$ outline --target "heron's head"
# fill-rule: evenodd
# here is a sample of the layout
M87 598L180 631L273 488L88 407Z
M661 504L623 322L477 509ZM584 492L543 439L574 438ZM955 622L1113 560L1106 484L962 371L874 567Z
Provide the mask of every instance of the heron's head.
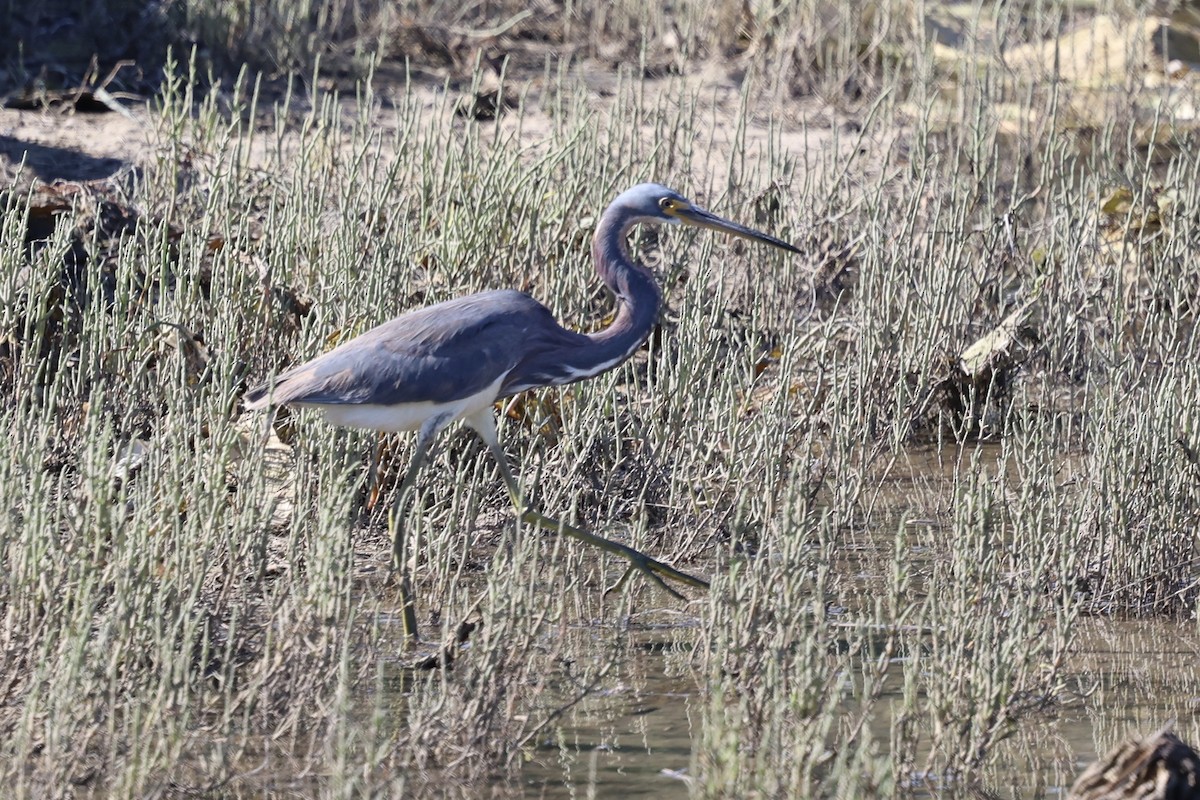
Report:
M625 191L614 200L612 206L624 212L630 222L652 222L689 225L721 231L740 237L761 242L793 252L800 252L797 248L779 239L731 221L710 212L692 203L677 192L659 184L644 183Z

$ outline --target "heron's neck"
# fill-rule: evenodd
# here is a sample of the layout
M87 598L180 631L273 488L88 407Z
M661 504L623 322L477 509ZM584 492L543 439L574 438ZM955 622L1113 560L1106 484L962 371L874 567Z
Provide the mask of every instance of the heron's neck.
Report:
M629 257L625 240L633 219L614 219L610 209L598 225L593 245L593 254L596 271L618 300L615 320L604 330L582 336L561 330L568 341L524 365L520 375L502 388L509 394L538 385L562 385L592 377L615 367L628 359L645 340L656 322L661 302L661 293L650 271Z
M643 265L630 257L627 247L627 235L636 220L602 219L595 233L592 251L597 272L616 298L616 316L612 324L605 329L590 335L593 342L614 353L624 353L626 358L645 341L657 320L662 300L662 294L651 272Z

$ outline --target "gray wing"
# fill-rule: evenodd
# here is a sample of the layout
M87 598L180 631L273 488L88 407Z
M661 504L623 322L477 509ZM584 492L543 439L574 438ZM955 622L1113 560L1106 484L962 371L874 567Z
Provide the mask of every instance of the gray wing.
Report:
M261 408L268 403L363 404L395 405L416 402L449 402L477 393L511 372L531 356L540 362L556 348L577 346L586 337L561 328L546 308L523 292L500 290L467 296L404 314L276 377L274 382L257 388L246 394L247 408Z

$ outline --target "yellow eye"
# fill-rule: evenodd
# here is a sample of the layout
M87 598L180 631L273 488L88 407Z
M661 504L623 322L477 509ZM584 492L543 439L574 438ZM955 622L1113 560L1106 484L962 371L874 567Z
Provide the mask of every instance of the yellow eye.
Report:
M676 208L676 204L674 200L670 198L664 197L659 200L660 209L666 212L671 212Z

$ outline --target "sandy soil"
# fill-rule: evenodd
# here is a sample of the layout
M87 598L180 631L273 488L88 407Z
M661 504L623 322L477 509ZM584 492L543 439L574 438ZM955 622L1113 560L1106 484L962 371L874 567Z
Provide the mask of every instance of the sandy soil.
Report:
M135 163L150 150L151 130L148 115L144 108L134 108L129 118L116 113L90 114L0 109L0 183L25 185L34 178L47 182L60 181L88 181L106 178Z
M106 178L146 158L155 148L151 113L144 104L127 105L129 115L48 110L19 110L0 108L0 184L28 185L32 181L90 181ZM773 134L786 151L797 153L813 152L814 148L827 143L834 128L854 129L856 121L839 117L817 103L784 105L762 104L751 110L745 136L747 154L752 161ZM655 94L694 95L703 116L715 122L714 142L720 150L731 149L737 126L737 115L743 107L738 79L712 64L685 78L647 80L640 89L652 98ZM619 81L615 72L593 64L580 64L576 72L596 99L595 108L601 112L617 100ZM540 79L535 78L520 88L532 99L521 122L523 133L535 140L552 129L552 120L539 110ZM415 88L427 97L430 106L439 100L441 85ZM376 86L376 96L385 98L404 90L401 86ZM344 101L350 115L353 100ZM700 170L711 165L694 165ZM501 117L506 123L511 115ZM387 118L380 118L386 128Z

